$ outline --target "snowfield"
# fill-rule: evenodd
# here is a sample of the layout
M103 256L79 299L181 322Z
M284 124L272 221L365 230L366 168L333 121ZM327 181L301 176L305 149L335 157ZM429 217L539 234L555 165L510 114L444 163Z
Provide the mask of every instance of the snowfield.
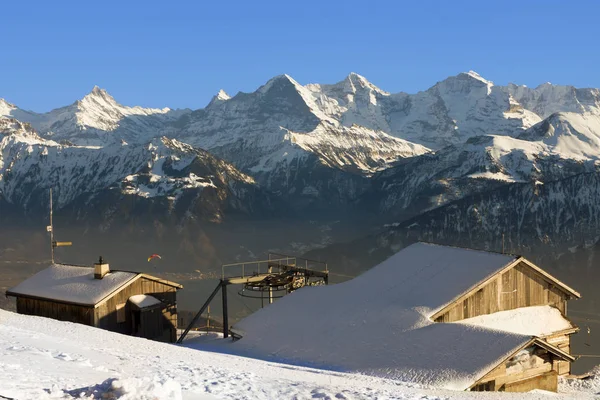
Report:
M504 399L591 398L600 390L600 378L572 383L563 382L560 389L563 393L559 395L537 391L527 394L456 392L361 375L312 369L298 366L280 364L150 341L109 332L81 325L37 317L23 316L0 309L0 398L27 399L113 398L128 399L394 399L447 399L470 398ZM218 348L227 349L229 341L216 339ZM205 342L195 342L194 347L216 348Z

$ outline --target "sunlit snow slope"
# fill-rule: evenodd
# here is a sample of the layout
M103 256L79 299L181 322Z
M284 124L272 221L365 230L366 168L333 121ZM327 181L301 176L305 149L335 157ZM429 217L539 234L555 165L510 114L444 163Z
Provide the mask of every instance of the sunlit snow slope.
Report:
M117 334L81 325L28 316L23 316L0 310L0 396L22 400L90 398L119 398L125 400L156 399L246 399L250 400L295 399L449 399L470 398L499 399L546 399L548 395L539 393L523 394L455 392L422 387L408 382L403 383L359 375L311 369L297 366L272 363L236 356L196 350ZM591 398L600 389L600 380L593 380L580 384L561 384L562 398ZM228 348L228 340L220 347Z

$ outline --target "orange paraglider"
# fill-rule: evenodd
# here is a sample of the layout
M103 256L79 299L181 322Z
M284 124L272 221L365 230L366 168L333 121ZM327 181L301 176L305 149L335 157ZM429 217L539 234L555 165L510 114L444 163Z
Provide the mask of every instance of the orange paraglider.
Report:
M153 259L156 258L161 259L163 258L159 255L157 254L153 254L149 257L148 257L147 261L149 262Z

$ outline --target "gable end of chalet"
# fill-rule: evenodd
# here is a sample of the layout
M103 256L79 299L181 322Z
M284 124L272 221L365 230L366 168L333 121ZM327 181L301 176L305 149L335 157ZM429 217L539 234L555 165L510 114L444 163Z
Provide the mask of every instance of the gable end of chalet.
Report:
M519 257L512 262L461 294L430 317L434 322L453 322L481 315L523 307L546 305L554 306L566 315L567 300L581 298L580 294L562 282L523 257Z

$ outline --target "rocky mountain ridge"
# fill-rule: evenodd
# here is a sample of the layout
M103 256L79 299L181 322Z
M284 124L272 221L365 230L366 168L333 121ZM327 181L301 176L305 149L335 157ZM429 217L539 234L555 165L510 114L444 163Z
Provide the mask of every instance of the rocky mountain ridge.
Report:
M275 77L253 92L231 96L221 90L203 110L154 109L123 106L97 86L85 97L68 106L45 113L28 112L0 99L0 188L2 201L27 213L46 208L48 188L55 188L57 209L64 209L73 223L92 218L85 205L92 205L104 215L95 225L100 230L123 219L134 210L122 204L137 204L145 218L162 219L175 230L196 218L211 224L222 224L230 214L254 220L315 222L307 228L305 241L320 246L340 240L339 234L324 235L323 226L335 226L340 219L354 226L357 234L381 229L382 224L414 218L466 198L518 185L537 187L597 171L600 152L600 91L545 84L533 89L518 85L498 86L472 71L448 78L417 94L388 93L354 72L338 83L302 85L286 74ZM287 234L282 226L272 229L266 235Z

